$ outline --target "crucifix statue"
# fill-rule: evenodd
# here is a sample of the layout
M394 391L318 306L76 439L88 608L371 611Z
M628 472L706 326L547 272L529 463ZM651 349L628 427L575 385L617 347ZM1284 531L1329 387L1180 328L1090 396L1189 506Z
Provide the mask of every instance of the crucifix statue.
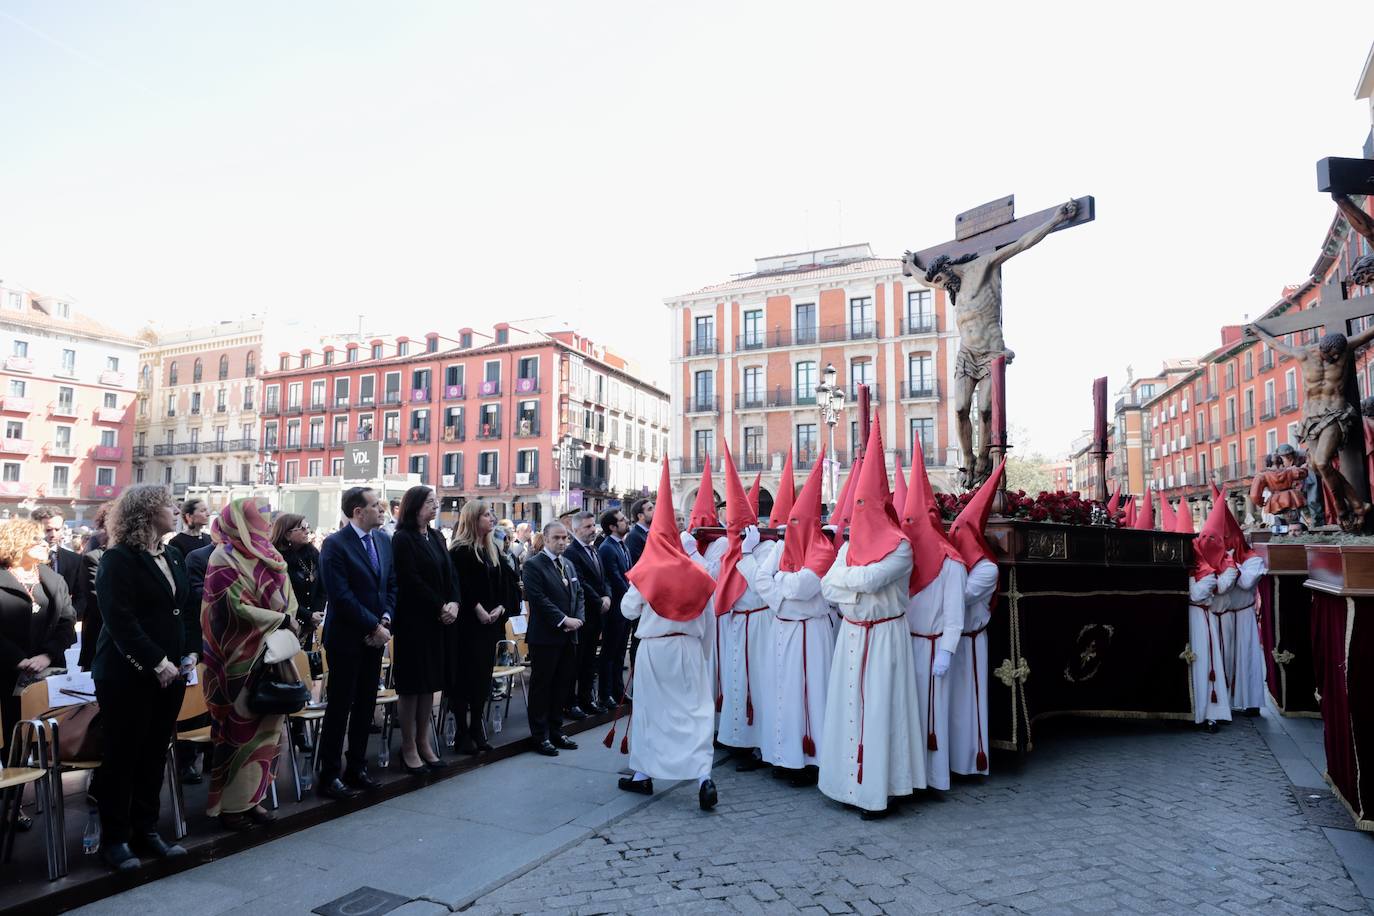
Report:
M1279 352L1297 359L1302 367L1304 386L1304 415L1299 431L1300 441L1307 447L1310 464L1334 496L1340 525L1347 532L1363 531L1371 507L1363 431L1357 407L1360 399L1354 364L1356 352L1374 339L1374 326L1350 337L1351 322L1374 314L1374 297L1347 298L1347 287L1374 284L1374 256L1360 257L1345 281L1323 285L1318 307L1294 312L1250 325L1252 331ZM1351 227L1374 245L1374 222L1350 196L1350 192L1366 192L1374 175L1374 164L1366 160L1326 159L1318 163L1319 189L1330 193ZM1277 336L1324 326L1326 332L1313 347L1294 347L1279 340ZM1338 454L1340 467L1337 471L1334 460Z
M918 252L906 251L903 260L903 274L928 287L944 289L949 295L961 341L954 368L955 400L962 459L961 482L966 489L977 486L992 472L992 408L985 383L994 359L1004 356L1009 364L1015 355L1005 344L1002 333L1002 263L1040 242L1051 232L1094 219L1094 198L1086 197L1015 220L1014 197L1008 196L956 216L956 239ZM980 434L977 455L974 451L971 412L974 397L980 388L985 392L980 399Z

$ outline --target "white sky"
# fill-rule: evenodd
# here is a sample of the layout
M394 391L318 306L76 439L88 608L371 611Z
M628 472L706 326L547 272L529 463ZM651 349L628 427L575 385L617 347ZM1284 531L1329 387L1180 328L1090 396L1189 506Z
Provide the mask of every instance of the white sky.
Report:
M1334 206L1315 190L1314 162L1325 155L1358 155L1370 121L1352 91L1373 36L1369 1L1085 3L611 3L77 2L0 0L0 278L75 297L84 311L132 329L149 319L174 324L285 310L350 329L364 312L371 327L412 334L552 314L642 362L648 376L666 384L670 332L662 299L750 269L755 256L864 240L887 257L948 239L956 212L1012 192L1023 214L1087 193L1098 197L1097 223L1055 235L1005 270L1005 336L1019 357L1009 372L1009 418L1031 434L1019 447L1057 453L1091 420L1090 378L1108 373L1115 391L1129 362L1147 374L1166 356L1201 354L1219 341L1218 327L1269 306L1313 264Z

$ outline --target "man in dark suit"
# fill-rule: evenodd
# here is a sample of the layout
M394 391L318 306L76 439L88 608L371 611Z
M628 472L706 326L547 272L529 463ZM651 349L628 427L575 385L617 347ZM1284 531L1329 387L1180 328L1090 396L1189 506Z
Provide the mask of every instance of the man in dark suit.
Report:
M47 507L38 507L31 514L31 519L42 525L44 537L49 549L49 566L62 577L72 598L77 615L77 619L81 619L84 608L83 594L80 585L82 566L81 555L69 549L61 544L65 528L63 517L52 509Z
M625 538L625 542L631 556L631 566L637 562L645 547L656 504L652 498L642 498L634 501L631 505L630 515L633 520L633 524Z
M182 606L182 613L200 619L205 576L209 559L216 546L212 543L196 549L185 555L185 565L188 581L188 588ZM188 741L177 741L176 755L180 766L179 777L184 784L196 785L203 781L200 766L202 744ZM182 727L188 730L210 724L208 713L184 723Z
M563 555L574 567L581 584L584 602L584 625L577 635L578 645L575 684L570 696L573 705L566 712L573 719L585 718L587 714L599 714L606 710L595 702L594 683L598 642L611 604L610 592L605 580L600 557L594 543L596 528L595 519L591 512L579 511L572 518L572 541Z
M626 577L632 562L630 553L624 541L629 525L624 513L618 510L608 510L601 515L601 525L605 538L597 549L610 599L610 605L603 618L602 650L598 667L600 704L610 709L623 699L624 662L630 631L629 623L620 612L621 600L628 591L629 583Z
M576 668L577 633L583 624L583 594L575 569L562 557L571 537L565 525L555 520L543 528L544 550L526 559L522 571L524 594L530 612L526 641L529 647L531 666L528 715L531 733L540 754L557 757L560 749L574 750L578 745L562 734L563 718L562 711Z
M319 795L338 800L352 799L362 790L375 790L381 786L366 771L366 750L379 684L383 648L391 638L390 628L395 610L397 583L389 538L379 531L387 509L370 487L352 487L343 494L342 511L349 522L325 540L320 558L321 578L328 596L323 642L329 658L330 684L319 749L320 765ZM347 761L340 778L340 762L346 731L348 739Z

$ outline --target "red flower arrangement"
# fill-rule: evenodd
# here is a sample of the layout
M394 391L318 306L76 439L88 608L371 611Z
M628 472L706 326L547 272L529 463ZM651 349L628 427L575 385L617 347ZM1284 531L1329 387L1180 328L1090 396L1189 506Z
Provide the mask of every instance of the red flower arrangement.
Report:
M1091 525L1094 508L1100 508L1106 513L1104 504L1083 497L1079 491L1042 491L1032 499L1024 490L1005 491L1004 517L1028 519L1032 521L1079 525ZM943 519L952 522L973 497L977 490L958 495L943 493L935 494ZM1118 513L1117 517L1111 519L1110 524L1116 528L1121 525L1124 514Z

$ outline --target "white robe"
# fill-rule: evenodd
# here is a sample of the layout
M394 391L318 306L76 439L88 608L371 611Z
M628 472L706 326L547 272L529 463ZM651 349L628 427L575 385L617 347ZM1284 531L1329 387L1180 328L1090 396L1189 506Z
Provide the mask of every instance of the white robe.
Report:
M755 552L753 587L773 610L772 678L769 687L771 729L761 749L766 762L792 770L818 764L824 725L827 686L834 645L834 626L829 604L821 594L821 578L805 566L796 572L778 571L783 552L782 541L760 546ZM809 714L809 731L817 754L805 755L802 748Z
M988 767L977 768L977 754L981 748L987 756L989 751L988 724L988 638L986 629L991 617L990 604L999 582L999 570L995 564L983 558L968 573L964 594L965 614L963 634L946 678L949 697L949 770L960 775L988 774Z
M1206 720L1230 721L1230 702L1226 687L1216 615L1209 608L1216 599L1217 575L1210 574L1200 579L1190 579L1189 636L1189 648L1193 654L1191 669L1195 722L1199 724ZM1215 671L1215 682L1209 678ZM1216 700L1211 701L1214 689Z
M710 773L713 757L712 737L714 722L712 687L706 663L712 614L710 600L700 615L684 623L659 616L648 603L633 584L622 600L621 613L629 620L639 619L637 633L641 641L635 662L633 678L633 703L629 726L629 765L652 778L671 780L697 779Z
M704 553L699 552L689 555L693 562L703 569L716 581L719 576L720 562L724 555L728 542L727 538L721 537L711 542ZM716 651L718 618L711 612L709 622L708 673L712 687L713 709L717 679L717 662Z
M749 583L754 575L756 564L753 554L741 556L736 568L746 581L746 589L736 601L730 613L717 617L718 667L721 703L718 739L721 744L738 749L762 748L769 728L772 643L772 610Z
M884 810L890 796L903 796L925 786L925 736L920 727L919 699L905 614L912 561L911 546L904 538L892 552L875 563L857 567L847 565L849 545L843 545L833 566L822 580L822 596L839 606L842 616L830 672L825 717L826 728L820 750L819 788L827 797L868 810ZM862 736L864 755L860 782L858 754ZM886 621L865 628L851 621Z
M949 789L949 678L933 675L933 663L938 649L944 649L954 655L958 650L964 628L967 569L961 561L945 558L936 578L908 601L907 619L911 640L919 708L922 743L927 748L926 779L930 787L943 790ZM929 737L933 732L936 748L929 749Z
M1225 595L1226 611L1222 623L1222 632L1226 640L1225 655L1230 702L1233 709L1257 709L1265 706L1266 686L1266 667L1259 629L1256 592L1259 579L1268 571L1263 559L1256 554L1240 566L1236 582Z

